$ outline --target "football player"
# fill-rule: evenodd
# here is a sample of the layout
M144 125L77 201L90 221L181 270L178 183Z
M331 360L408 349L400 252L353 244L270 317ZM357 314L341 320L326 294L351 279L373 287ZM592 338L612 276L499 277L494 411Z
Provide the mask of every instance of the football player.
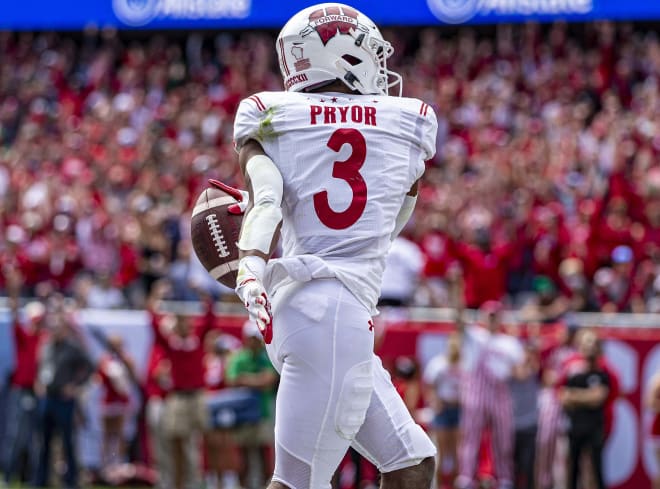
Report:
M408 221L416 202L418 180L435 151L437 123L433 109L420 100L401 97L401 77L386 67L393 50L370 19L352 7L331 2L303 9L289 20L277 38L276 49L286 92L262 92L242 100L235 117L234 140L250 195L229 212L245 212L239 243L240 259L236 291L261 329L271 361L282 376L276 401L275 470L269 489L327 489L338 464L351 445L382 472L382 489L429 489L433 478L435 447L421 427L414 422L375 353L372 317L379 294L385 259L390 244ZM283 251L282 258L268 261L280 234ZM220 188L238 193L216 181ZM399 96L388 96L395 87Z

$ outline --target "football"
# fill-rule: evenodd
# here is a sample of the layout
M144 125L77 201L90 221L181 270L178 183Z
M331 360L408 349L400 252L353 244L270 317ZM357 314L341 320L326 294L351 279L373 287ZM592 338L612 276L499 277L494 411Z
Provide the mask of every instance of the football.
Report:
M228 193L216 188L208 188L201 193L197 200L192 212L191 227L191 238L194 251L203 265L212 277L224 285L233 289L236 285L236 281L239 257L238 240L243 216L228 213L228 207L238 202Z

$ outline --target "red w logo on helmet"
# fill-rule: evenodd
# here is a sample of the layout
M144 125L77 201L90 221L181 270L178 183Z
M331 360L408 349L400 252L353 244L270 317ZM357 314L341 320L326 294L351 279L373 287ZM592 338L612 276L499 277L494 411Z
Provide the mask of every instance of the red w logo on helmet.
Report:
M353 9L348 7L333 6L313 11L309 16L309 26L300 34L304 36L311 33L313 28L318 33L324 45L337 34L349 34L351 30L358 27L357 17L358 13Z

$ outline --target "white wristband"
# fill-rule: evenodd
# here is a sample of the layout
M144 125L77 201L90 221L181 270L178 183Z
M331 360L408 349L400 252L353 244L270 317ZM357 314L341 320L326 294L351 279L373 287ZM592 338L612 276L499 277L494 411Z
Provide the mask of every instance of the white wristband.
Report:
M245 279L244 275L250 274L260 281L262 281L265 272L266 262L263 258L257 256L251 255L242 258L239 262L237 282L239 284Z

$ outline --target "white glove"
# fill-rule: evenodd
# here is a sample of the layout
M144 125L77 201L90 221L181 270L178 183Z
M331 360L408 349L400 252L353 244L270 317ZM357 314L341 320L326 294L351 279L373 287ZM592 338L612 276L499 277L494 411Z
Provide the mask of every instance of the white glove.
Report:
M239 297L245 306L251 319L255 321L263 337L266 344L270 344L272 340L272 317L270 301L261 280L265 266L265 261L261 258L254 256L243 257L239 263L236 292Z

